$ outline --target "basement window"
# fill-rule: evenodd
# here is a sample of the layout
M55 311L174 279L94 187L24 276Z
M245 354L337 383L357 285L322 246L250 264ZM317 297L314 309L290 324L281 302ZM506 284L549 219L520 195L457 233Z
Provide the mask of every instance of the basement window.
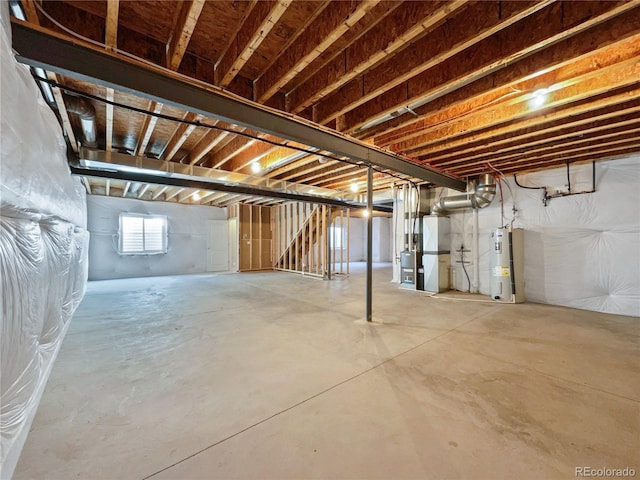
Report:
M142 255L163 254L167 253L167 216L121 213L119 219L119 254L124 255Z

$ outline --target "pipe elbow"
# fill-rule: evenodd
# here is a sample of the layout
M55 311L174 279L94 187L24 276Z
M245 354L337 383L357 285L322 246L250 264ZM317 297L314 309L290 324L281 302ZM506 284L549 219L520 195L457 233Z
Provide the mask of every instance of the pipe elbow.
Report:
M485 185L479 186L476 190L475 194L475 198L476 208L483 208L487 206L492 202L495 197L496 193L496 188L495 184L491 185Z
M89 147L95 148L98 146L97 141L96 113L93 105L87 99L80 97L70 96L66 95L65 98L65 104L68 112L77 115L81 122L83 137L83 144Z
M95 109L91 103L84 98L80 97L65 95L65 104L68 112L73 113L77 115L82 119L87 120L95 120L96 116Z
M464 195L453 196L442 198L435 203L431 208L431 213L437 215L442 215L450 212L472 208L474 209L483 208L489 205L495 197L496 193L496 185L495 180L490 174L485 174L476 179L470 181L468 187L468 193Z

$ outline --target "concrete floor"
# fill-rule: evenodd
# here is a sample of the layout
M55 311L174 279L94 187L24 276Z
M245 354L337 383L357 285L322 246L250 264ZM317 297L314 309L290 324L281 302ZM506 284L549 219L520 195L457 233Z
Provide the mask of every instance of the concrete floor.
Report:
M282 273L183 276L91 282L59 354L14 479L190 479L194 478L505 479L575 478L575 467L634 468L640 477L640 319L535 304L509 305L435 299L392 285L389 265L375 266L374 317L379 323L368 325L363 322L364 275L361 263L350 278L329 282Z

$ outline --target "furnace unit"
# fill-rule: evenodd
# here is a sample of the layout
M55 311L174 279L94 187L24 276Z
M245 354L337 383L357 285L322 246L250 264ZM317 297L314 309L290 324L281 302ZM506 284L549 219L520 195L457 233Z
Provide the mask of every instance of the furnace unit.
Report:
M520 303L525 301L524 286L524 234L523 229L514 229L500 228L490 233L490 287L491 297L494 301L510 303Z
M450 219L447 217L442 217L433 215L423 216L423 252L422 261L424 273L424 290L429 292L438 293L446 291L450 289L449 282L449 271L451 263L450 254Z

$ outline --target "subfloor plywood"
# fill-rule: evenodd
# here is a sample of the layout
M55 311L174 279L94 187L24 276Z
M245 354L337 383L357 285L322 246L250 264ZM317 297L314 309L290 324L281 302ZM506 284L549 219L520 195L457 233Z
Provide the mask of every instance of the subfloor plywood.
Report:
M253 478L508 479L575 478L576 467L640 469L640 319L534 304L509 305L434 298L390 284L391 270L387 264L374 268L374 324L364 323L364 265L352 264L352 276L330 282L278 272L197 275L91 282L66 336L14 477L18 479L132 479Z

